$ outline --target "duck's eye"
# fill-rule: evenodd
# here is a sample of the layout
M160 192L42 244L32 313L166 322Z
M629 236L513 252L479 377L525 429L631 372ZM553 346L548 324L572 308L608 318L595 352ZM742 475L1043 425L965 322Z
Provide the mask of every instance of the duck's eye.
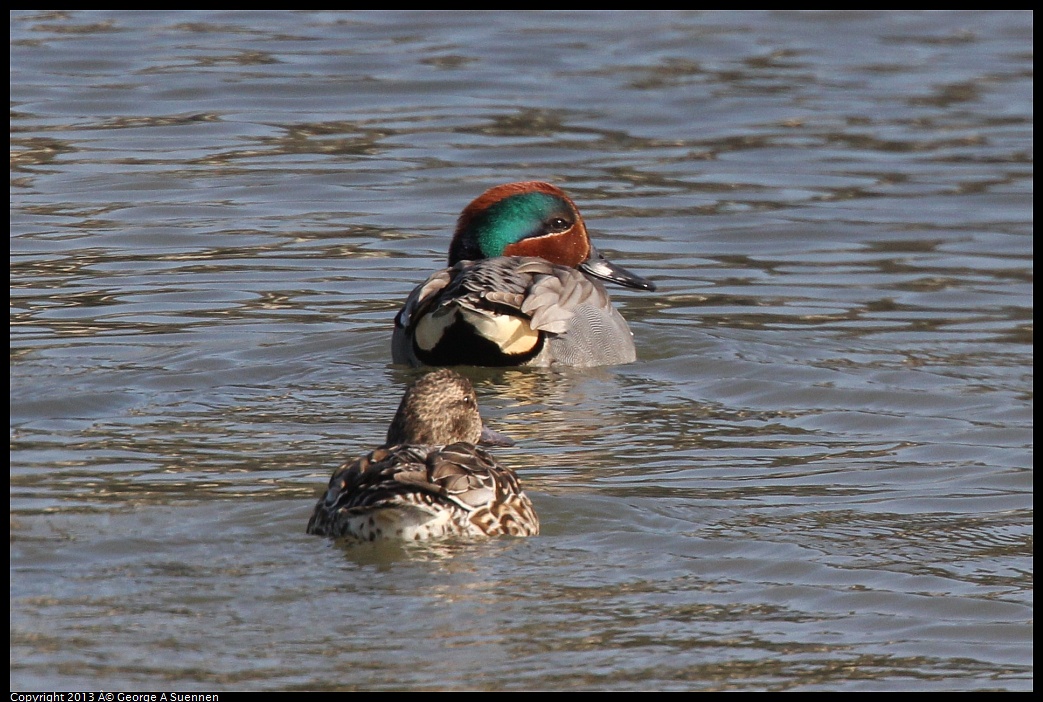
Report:
M548 233L559 233L565 231L571 227L572 223L563 218L558 217L550 220L546 226Z

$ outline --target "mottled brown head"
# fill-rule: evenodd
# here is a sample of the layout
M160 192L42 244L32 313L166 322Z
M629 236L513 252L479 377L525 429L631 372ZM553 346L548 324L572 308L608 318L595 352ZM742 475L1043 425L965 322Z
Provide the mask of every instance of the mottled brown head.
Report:
M441 369L422 376L406 390L395 417L388 431L386 445L409 444L446 445L458 442L479 443L483 427L474 390L470 382L458 373L450 369Z

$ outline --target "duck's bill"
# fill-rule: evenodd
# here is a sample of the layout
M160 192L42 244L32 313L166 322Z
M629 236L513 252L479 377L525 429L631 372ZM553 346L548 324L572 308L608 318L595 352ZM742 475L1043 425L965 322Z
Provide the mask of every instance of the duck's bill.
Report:
M480 445L489 446L512 446L516 443L504 434L495 431L483 425L479 442Z
M626 287L651 291L656 289L655 284L648 280L631 272L607 259L595 248L591 246L591 253L587 260L580 264L579 268L590 275L609 282Z

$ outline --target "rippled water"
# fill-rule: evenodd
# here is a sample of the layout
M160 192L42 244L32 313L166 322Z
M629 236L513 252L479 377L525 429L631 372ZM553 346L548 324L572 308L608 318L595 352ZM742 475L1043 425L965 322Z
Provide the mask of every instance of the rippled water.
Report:
M11 12L11 689L249 689L1028 690L1032 688L1033 14L1025 12L820 13L71 12ZM533 539L395 547L344 547L302 533L314 500L337 463L379 443L411 371L390 365L390 319L410 289L443 261L456 214L487 186L516 179L549 179L574 196L604 252L660 285L657 293L614 293L637 338L638 363L587 371L471 370L489 423L519 441L498 455L517 469L540 514L544 533Z

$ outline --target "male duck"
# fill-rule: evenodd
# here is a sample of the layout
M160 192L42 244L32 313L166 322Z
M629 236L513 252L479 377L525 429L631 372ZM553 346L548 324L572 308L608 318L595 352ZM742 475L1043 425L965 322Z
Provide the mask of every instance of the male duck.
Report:
M420 540L448 536L537 535L540 525L530 500L522 491L514 471L501 465L476 443L510 445L510 440L483 427L472 383L449 368L424 375L407 389L382 447L335 470L324 497L318 501L306 530L310 534L370 541L381 539Z
M548 183L532 181L505 184L491 188L468 205L460 216L449 251L449 267L433 274L410 294L395 320L392 348L394 362L413 365L546 366L557 365L583 367L629 363L636 359L633 336L625 320L613 306L605 288L596 278L631 288L655 290L654 284L608 261L592 245L583 220L574 202L560 189Z

